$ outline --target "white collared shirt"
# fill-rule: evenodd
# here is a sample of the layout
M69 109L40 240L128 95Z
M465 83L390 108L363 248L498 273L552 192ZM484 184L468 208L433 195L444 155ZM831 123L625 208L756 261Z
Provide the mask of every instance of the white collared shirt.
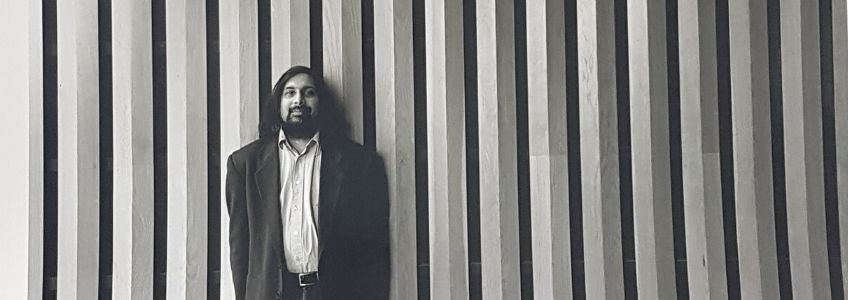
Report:
M318 228L321 154L321 149L319 141L319 133L315 133L301 154L290 144L282 130L280 130L278 148L280 167L280 199L284 252L288 271L294 273L316 272L318 268L319 248Z

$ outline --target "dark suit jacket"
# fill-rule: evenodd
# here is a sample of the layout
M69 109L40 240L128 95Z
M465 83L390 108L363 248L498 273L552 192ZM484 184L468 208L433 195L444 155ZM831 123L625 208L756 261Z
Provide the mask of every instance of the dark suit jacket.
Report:
M389 286L388 202L386 176L382 161L376 153L346 139L322 133L321 139L322 155L319 202L319 242L322 248L319 264L320 288L324 299L387 299ZM228 160L226 183L226 198L230 221L230 256L237 299L289 299L300 296L300 291L283 290L282 272L288 272L284 256L281 231L278 142L276 136L255 141L232 153Z

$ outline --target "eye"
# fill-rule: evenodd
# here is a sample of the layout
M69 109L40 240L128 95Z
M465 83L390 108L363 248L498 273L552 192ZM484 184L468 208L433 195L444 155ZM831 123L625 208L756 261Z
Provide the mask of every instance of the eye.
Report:
M292 97L296 95L296 91L292 89L289 89L284 91L284 96L288 97Z
M303 93L308 97L312 97L316 96L316 93L314 89L308 89Z

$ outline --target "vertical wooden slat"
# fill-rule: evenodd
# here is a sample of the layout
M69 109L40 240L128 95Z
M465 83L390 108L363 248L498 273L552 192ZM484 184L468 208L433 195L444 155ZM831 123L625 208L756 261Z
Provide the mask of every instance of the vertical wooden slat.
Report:
M44 268L44 127L44 32L43 5L41 1L26 1L29 5L29 161L29 210L28 231L29 239L27 252L29 258L27 288L27 299L41 299L44 285L43 274Z
M168 299L205 299L207 291L207 207L208 203L207 176L207 110L205 0L175 0L166 2L167 84L168 205L167 278L166 294Z
M391 299L413 299L417 296L416 215L414 113L412 26L412 0L374 0L374 27L375 93L375 105L377 150L384 159L389 183L389 197L391 201L390 219L391 261Z
M578 54L581 166L582 189L585 286L587 299L624 299L620 198L616 83L614 15L614 2L610 0L577 0Z
M6 159L0 161L0 177L3 181L4 199L8 199L0 213L1 226L0 237L7 246L0 249L0 263L4 270L0 275L0 297L6 299L42 299L41 291L43 232L43 132L43 53L41 4L23 0L5 2L4 10L0 12L0 34L5 42L0 59L0 86L5 96L4 109L0 111L0 138L11 145L0 150L0 155Z
M93 299L97 297L98 285L99 255L99 119L98 20L96 0L60 1L58 4L58 106L58 219L57 294L59 299Z
M309 0L271 0L271 46L272 52L271 56L272 64L271 75L272 85L275 84L284 71L290 67L295 65L310 66L310 43L311 41L309 27ZM252 15L244 15L245 18Z
M848 118L840 117L848 115L848 85L844 84L848 81L848 6L845 0L831 0L832 6L833 58L833 70L835 118L835 142L837 150L837 177L840 243L843 285L844 294L848 294Z
M630 92L631 144L633 180L633 205L637 282L638 296L650 299L672 299L676 297L671 201L670 153L669 144L668 87L665 0L632 0L628 2L628 23Z
M258 137L257 127L259 115L259 52L257 36L258 30L257 2L249 0L221 1L219 9L220 17L220 59L221 63L220 84L221 89L220 108L220 150L221 166L227 166L226 161L232 152ZM221 201L221 252L220 294L221 299L235 299L232 273L230 261L229 232L229 217L226 202ZM226 169L221 170L221 182L226 182ZM222 186L221 199L226 199Z
M830 290L826 229L825 220L822 124L821 63L819 24L819 0L780 0L781 35L781 53L783 96L784 148L785 152L787 223L789 235L790 259L792 278L793 297L799 299L830 299Z
M467 193L465 134L465 103L463 35L463 6L459 1L443 0L426 0L425 16L427 109L429 224L430 282L431 299L469 299L469 290L467 230Z
M719 137L716 14L715 1L708 0L678 1L680 74L681 146L682 151L684 207L689 295L694 299L720 299L728 297L723 227L723 212L721 194L720 152Z
M323 73L330 91L340 103L350 127L350 136L355 142L363 143L364 135L362 41L362 9L360 1L338 0L324 0L322 3Z
M28 85L29 91L29 121L28 125L29 135L28 183L29 187L28 218L28 262L27 299L39 299L43 298L44 245L44 130L44 60L43 5L42 1L21 1L28 3L29 33L28 45L29 79ZM9 10L13 15L15 10Z
M518 239L517 152L515 64L514 2L506 0L476 0L477 24L477 47L482 50L477 52L478 72L478 103L480 162L480 209L482 296L486 299L520 299L519 243Z
M527 2L527 38L528 122L530 165L531 216L534 297L538 299L572 299L572 290L570 249L568 182L566 99L565 17L565 2L552 0L532 0Z
M777 299L779 290L776 256L774 205L772 170L772 154L770 108L767 19L766 0L729 0L730 53L734 176L740 284L742 297L746 299Z
M152 100L152 31L151 2L147 0L137 1L117 1L112 4L113 88L114 151L113 268L112 294L115 299L151 299L153 295L153 223L154 213L153 204L153 123Z

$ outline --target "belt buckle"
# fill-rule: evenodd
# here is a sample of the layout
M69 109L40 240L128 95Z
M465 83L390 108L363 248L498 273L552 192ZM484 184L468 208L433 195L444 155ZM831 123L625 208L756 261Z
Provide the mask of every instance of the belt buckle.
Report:
M319 278L318 273L316 272L312 272L308 273L300 273L298 274L298 278L299 286L301 287L305 287L312 286L318 284Z

